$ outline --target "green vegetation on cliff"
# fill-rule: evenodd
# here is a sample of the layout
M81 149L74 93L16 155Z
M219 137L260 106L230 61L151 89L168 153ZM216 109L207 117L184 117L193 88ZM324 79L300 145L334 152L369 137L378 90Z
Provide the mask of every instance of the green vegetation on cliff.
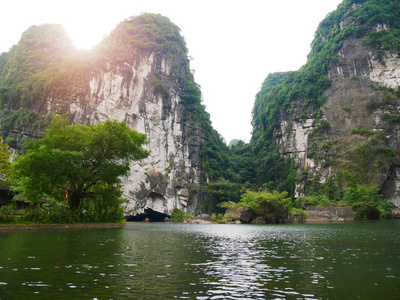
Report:
M78 51L74 49L71 41L61 25L45 24L46 25L33 26L24 32L18 44L12 48L9 52L3 53L0 57L0 109L32 109L44 102L50 97L57 97L68 100L72 97L87 90L91 72L96 71L96 63L95 56L87 51Z
M33 103L40 101L44 101L53 88L58 85L54 81L55 74L60 67L66 55L71 55L74 51L71 42L62 26L46 24L47 25L33 26L24 32L18 45L13 47L9 52L3 53L0 57L0 109L8 108L31 107Z
M40 132L50 124L51 116L46 116L43 109L49 98L57 98L63 101L68 102L81 96L89 90L89 80L91 75L98 70L101 65L96 55L87 51L78 51L74 49L71 41L61 25L46 24L38 26L33 26L24 32L18 44L5 53L0 55L0 114L1 118L0 129L2 135L13 148L22 148L21 133L17 136L8 137L12 131L24 131L34 136L40 136ZM62 113L60 110L53 113Z
M180 33L180 29L167 18L158 14L143 13L141 15L129 18L119 24L103 41L98 47L99 51L110 57L120 60L122 62L129 61L131 53L127 50L127 46L137 52L141 52L142 54L155 52L157 54L163 54L173 58L178 62L187 64L187 49L184 39Z
M294 167L292 161L282 157L278 150L277 142L274 136L274 130L278 124L279 117L281 112L277 109L271 109L271 105L275 105L273 102L274 91L293 75L295 72L280 73L270 74L263 83L260 91L256 96L253 112L253 134L249 149L254 158L256 167L255 171L258 186L266 185L270 188L276 189L280 191L288 191L293 198L294 187ZM290 130L290 122L287 129Z

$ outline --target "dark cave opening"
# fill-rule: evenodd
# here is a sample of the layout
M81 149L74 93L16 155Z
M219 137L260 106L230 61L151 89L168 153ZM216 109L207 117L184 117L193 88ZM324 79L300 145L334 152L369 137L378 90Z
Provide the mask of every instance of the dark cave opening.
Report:
M138 214L134 216L130 216L126 218L126 221L129 222L141 222L145 221L146 218L148 218L150 222L165 222L165 219L168 218L169 220L170 216L169 215L155 211L149 208L145 209L143 214Z

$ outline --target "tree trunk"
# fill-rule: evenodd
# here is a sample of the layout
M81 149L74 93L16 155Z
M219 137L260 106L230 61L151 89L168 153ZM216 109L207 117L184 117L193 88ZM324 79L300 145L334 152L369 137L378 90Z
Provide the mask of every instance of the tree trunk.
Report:
M81 198L79 194L75 192L72 192L69 201L69 209L72 210L77 210L79 208L81 200Z

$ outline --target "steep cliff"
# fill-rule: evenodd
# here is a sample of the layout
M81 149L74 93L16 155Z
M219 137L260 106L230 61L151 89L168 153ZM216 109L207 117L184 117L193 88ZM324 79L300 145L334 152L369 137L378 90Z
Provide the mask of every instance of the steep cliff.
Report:
M147 134L149 143L146 147L152 152L149 158L131 166L131 173L124 181L124 197L128 199L125 212L130 216L153 212L169 215L175 207L194 213L198 207L198 193L202 182L201 171L202 162L200 150L207 137L204 123L210 123L202 105L199 87L194 82L190 70L185 43L177 27L166 18L159 15L144 14L124 21L93 50L82 52L74 50L63 29L57 25L33 26L24 33L19 44L0 56L0 78L1 124L2 135L14 149L22 148L25 138L38 138L53 114L65 114L74 123L92 124L109 119L124 121L133 129Z
M399 54L400 46L400 3L393 1L379 0L346 0L319 25L307 63L299 71L279 74L270 74L257 97L253 112L253 121L254 133L252 142L255 146L255 153L263 167L259 171L259 175L270 180L271 166L278 160L273 153L280 153L285 158L287 171L276 180L286 180L289 187L294 188L294 197L307 195L319 188L329 190L329 198L340 200L346 187L352 184L378 184L385 197L396 207L400 207L400 158L399 154L400 64ZM271 153L263 152L267 147Z

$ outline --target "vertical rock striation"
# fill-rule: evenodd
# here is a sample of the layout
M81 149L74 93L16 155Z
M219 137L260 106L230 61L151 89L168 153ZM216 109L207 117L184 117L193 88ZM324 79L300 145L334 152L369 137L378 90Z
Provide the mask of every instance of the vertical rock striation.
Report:
M200 162L199 153L193 153L193 147L200 147L203 138L201 129L190 128L195 136L191 138L187 136L188 128L182 118L185 111L175 87L170 88L168 102L158 93L154 89L152 82L156 70L162 73L166 77L171 76L170 72L173 62L165 57L159 59L153 52L133 66L125 62L122 66L112 67L92 78L89 83L90 91L84 99L77 99L71 104L67 113L75 123L91 124L109 119L113 119L126 122L129 127L148 136L148 143L147 147L151 152L150 157L140 162L132 165L130 176L124 180L124 195L129 201L126 207L126 214L133 215L143 213L149 208L154 211L170 215L171 211L176 207L183 210L193 212L197 205L196 201L189 202L189 193L200 186ZM56 103L48 101L48 111L52 111ZM192 142L196 137L196 143Z

